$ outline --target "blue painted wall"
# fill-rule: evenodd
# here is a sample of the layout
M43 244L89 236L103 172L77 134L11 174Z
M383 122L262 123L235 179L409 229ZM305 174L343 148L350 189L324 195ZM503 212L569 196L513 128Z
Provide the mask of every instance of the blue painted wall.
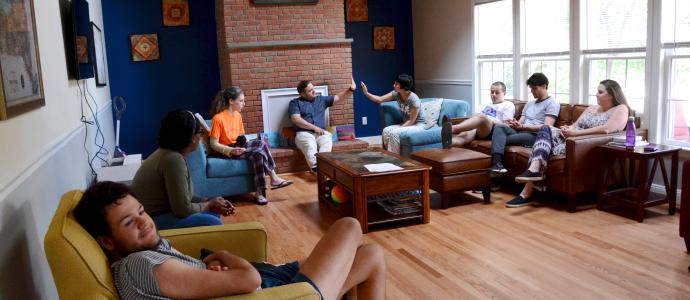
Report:
M145 158L157 148L157 139L160 121L168 111L179 108L188 109L207 117L211 100L220 87L220 77L216 33L214 0L190 0L190 26L176 27L164 27L162 23L161 0L103 0L102 4L108 65L109 80L108 84L112 96L123 96L127 102L127 109L121 121L120 146L126 153L143 153ZM132 62L129 35L157 33L160 47L160 60L140 62Z
M414 76L413 59L413 36L411 0L369 0L368 5L369 21L365 22L346 23L346 37L355 39L352 45L352 57L353 75L359 88L354 94L354 110L356 135L361 137L380 135L382 131L378 109L378 105L366 98L361 91L360 81L364 81L372 94L382 95L392 91L393 80L398 73L406 73ZM379 51L373 50L373 26L395 26L395 50ZM365 115L368 119L368 125L362 125L362 119Z

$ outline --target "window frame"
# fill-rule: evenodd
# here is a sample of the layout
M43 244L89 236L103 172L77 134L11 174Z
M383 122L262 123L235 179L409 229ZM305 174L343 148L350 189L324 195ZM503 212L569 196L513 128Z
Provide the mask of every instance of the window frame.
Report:
M675 54L669 53L679 46L686 46L682 48L690 48L690 42L684 43L665 43L662 48L664 62L662 67L664 76L664 80L666 83L663 87L662 109L661 132L661 143L686 148L690 148L690 141L680 141L672 138L672 132L676 128L670 123L675 121L671 119L671 103L677 101L690 101L690 96L686 99L676 99L672 97L673 85L673 61L677 59L690 59L690 54Z

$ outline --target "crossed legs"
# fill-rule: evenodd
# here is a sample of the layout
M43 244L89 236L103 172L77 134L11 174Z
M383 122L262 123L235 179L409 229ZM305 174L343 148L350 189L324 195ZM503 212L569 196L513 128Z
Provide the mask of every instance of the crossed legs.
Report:
M331 226L306 259L300 262L300 272L312 280L320 290L325 300L339 299L350 289L357 285L358 299L385 299L385 262L383 252L379 245L371 244L362 245L362 234L359 222L355 218L346 217L338 220Z

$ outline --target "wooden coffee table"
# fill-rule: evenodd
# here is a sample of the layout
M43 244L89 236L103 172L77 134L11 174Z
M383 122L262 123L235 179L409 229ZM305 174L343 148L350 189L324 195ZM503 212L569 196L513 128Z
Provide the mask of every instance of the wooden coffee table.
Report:
M326 180L330 180L344 188L350 192L353 217L360 221L363 233L369 232L369 226L378 224L417 219L423 223L428 223L430 218L429 207L429 173L430 167L415 161L385 150L375 149L376 150L321 153L316 154L317 162L319 201L323 203L328 201L324 192ZM368 200L370 196L398 192L409 191L412 190L421 190L421 210L417 212L393 215L378 207L377 203ZM401 167L401 170L378 172L371 172L366 169L365 164L389 163Z

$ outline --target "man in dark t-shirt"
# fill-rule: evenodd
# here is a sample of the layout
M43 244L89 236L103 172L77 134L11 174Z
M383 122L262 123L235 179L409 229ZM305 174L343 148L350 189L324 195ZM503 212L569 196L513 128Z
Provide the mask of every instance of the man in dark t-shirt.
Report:
M325 113L326 109L343 99L356 90L356 85L353 78L349 88L333 96L317 96L313 85L310 81L306 80L301 81L297 86L297 90L300 96L290 101L288 112L296 133L295 140L296 145L304 155L309 166L313 170L316 165L315 153L320 152L330 152L332 147L332 138L331 133L326 130L328 125L325 121Z

